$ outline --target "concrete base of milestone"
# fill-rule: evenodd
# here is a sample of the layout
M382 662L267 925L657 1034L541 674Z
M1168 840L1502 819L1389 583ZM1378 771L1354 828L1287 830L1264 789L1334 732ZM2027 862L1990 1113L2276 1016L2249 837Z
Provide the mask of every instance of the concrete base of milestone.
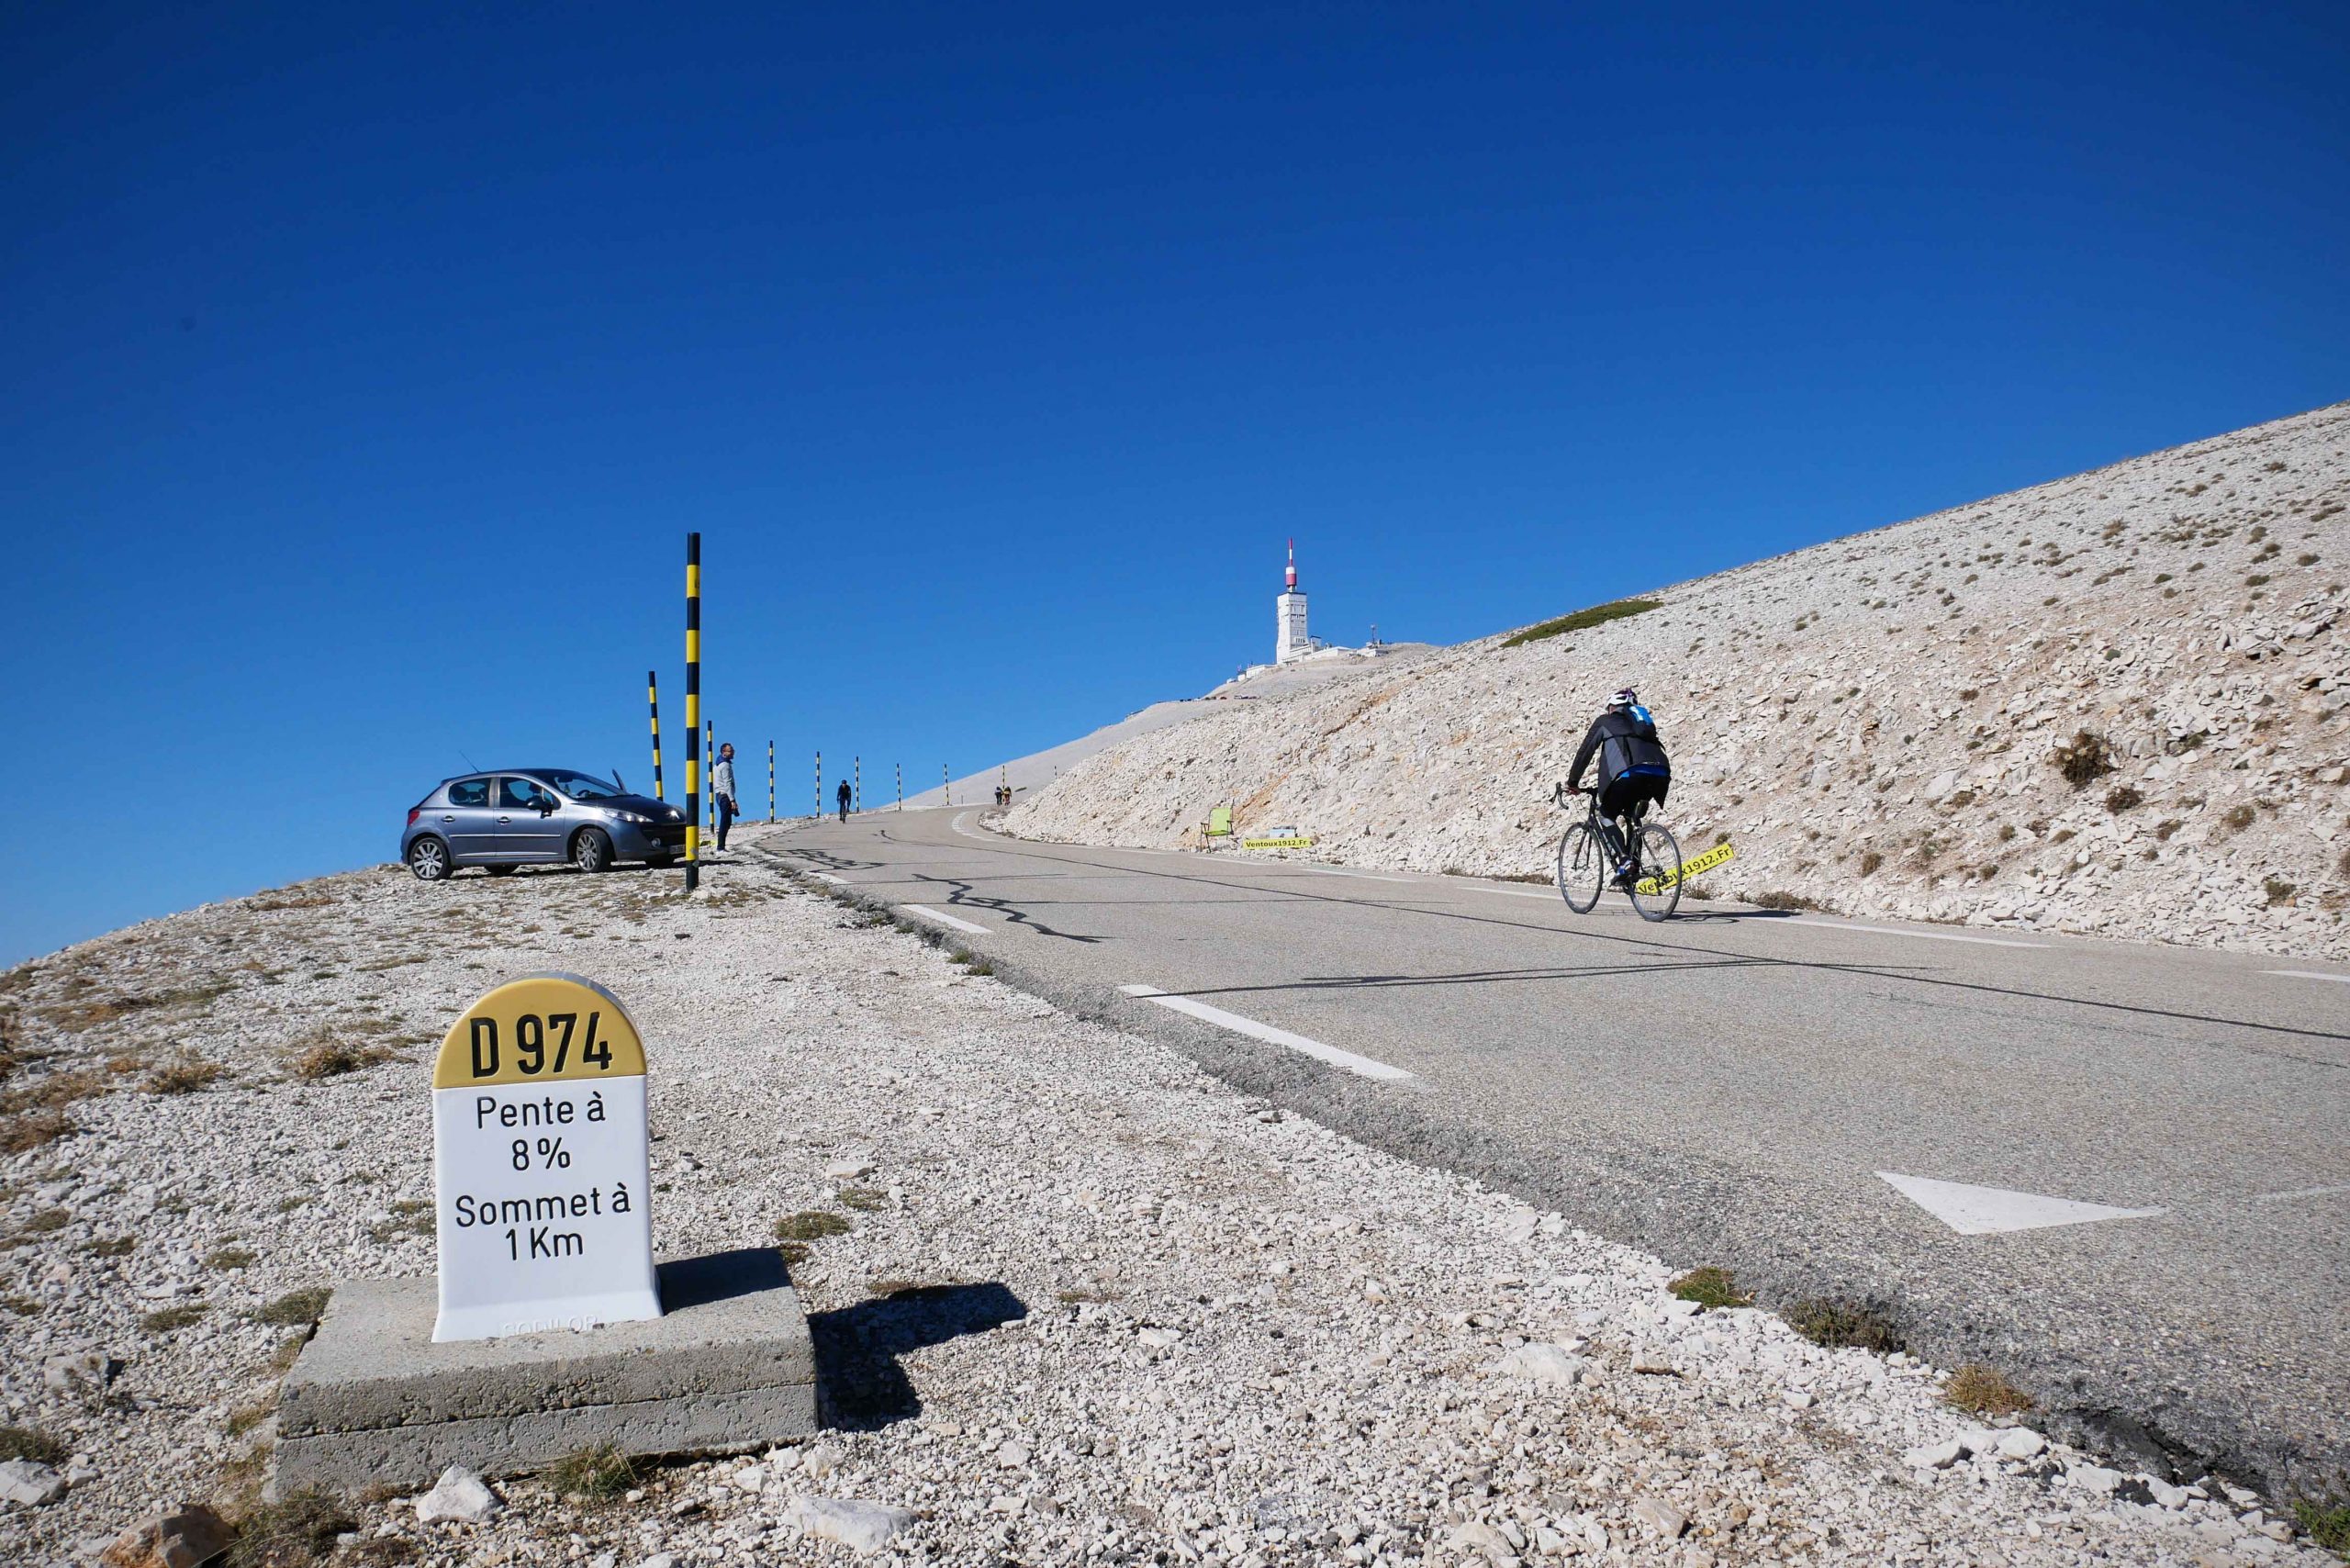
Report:
M575 1452L609 1443L632 1456L742 1450L815 1430L813 1360L807 1320L777 1252L764 1248L660 1262L657 1271L663 1317L593 1328L433 1344L438 1284L431 1278L338 1283L321 1323L281 1387L273 1479L274 1490L423 1487L452 1463L491 1476L530 1472Z

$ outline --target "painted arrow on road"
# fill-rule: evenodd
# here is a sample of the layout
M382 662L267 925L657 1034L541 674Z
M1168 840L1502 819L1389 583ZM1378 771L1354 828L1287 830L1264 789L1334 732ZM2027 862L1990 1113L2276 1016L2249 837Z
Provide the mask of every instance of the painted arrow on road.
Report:
M1879 1171L1880 1178L1960 1235L1986 1235L2109 1220L2151 1217L2165 1213L2162 1208L2129 1209L2009 1190Z

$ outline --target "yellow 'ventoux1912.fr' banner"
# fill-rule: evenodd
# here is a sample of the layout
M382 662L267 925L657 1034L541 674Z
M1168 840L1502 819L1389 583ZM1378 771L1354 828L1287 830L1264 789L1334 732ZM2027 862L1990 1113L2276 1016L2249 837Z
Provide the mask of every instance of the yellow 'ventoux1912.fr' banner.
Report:
M1734 858L1734 850L1729 843L1723 843L1684 863L1677 876L1644 879L1635 884L1635 890L1643 895L1661 892L1676 884L1685 882Z

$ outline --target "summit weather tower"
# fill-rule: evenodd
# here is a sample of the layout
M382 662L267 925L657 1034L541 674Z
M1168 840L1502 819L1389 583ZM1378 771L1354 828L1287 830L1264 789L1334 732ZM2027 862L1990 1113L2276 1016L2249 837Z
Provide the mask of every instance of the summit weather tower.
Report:
M1277 597L1277 634L1276 663L1289 662L1313 651L1307 629L1307 599L1297 587L1293 538L1289 543L1284 591Z

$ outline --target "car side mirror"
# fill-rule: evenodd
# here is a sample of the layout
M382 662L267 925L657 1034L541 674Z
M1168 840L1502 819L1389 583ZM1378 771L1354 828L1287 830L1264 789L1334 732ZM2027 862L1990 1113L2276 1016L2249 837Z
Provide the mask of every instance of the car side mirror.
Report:
M543 801L539 809L543 817L552 816L556 808L554 802L551 801Z

